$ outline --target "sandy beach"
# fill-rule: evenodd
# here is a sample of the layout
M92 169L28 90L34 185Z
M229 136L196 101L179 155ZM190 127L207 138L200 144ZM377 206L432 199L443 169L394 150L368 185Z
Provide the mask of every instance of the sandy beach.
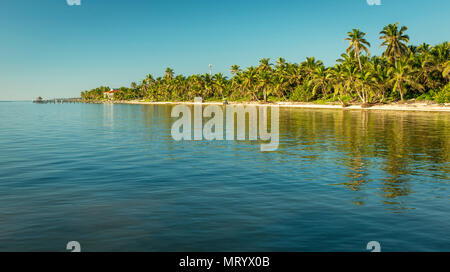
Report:
M251 102L228 102L229 105L278 105L281 107L300 108L323 109L352 110L378 110L401 111L412 111L435 112L450 112L450 104L445 104L443 105L424 102L411 102L409 101L404 103L378 104L368 107L364 107L360 104L354 104L344 107L339 104L317 104L313 103L291 102L278 102L263 104L265 103ZM188 104L186 105L194 104L194 102L150 102L138 100L133 100L129 101L106 101L102 103L126 104L155 105L165 105ZM223 102L211 102L203 102L204 105L223 105Z

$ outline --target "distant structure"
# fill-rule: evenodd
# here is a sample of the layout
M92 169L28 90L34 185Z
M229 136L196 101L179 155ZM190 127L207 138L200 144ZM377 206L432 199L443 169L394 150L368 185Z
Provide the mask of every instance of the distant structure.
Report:
M83 99L79 98L56 98L44 100L43 98L39 96L39 97L34 100L33 99L33 103L44 104L49 104L47 103L53 104L72 103L81 103Z
M212 64L209 64L210 80L211 78L212 80Z
M104 98L111 99L115 98L114 97L114 94L117 93L121 92L121 90L119 89L112 89L109 91L104 92Z

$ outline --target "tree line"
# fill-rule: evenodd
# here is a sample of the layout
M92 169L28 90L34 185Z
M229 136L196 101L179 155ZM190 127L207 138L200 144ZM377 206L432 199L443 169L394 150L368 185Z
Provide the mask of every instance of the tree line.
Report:
M425 43L417 46L409 44L410 37L406 34L407 28L396 23L385 26L380 33L381 47L385 48L382 56L372 56L370 52L370 44L366 39L366 34L357 28L347 33L348 48L332 67L326 67L321 61L311 57L300 63L291 63L280 57L273 64L269 58L262 58L257 66L251 66L244 69L237 65L231 67L231 79L220 73L213 74L175 75L174 69L166 68L164 76L156 78L149 74L139 83L133 82L130 87L122 87L120 92L114 94L114 100L179 101L190 101L197 97L202 97L206 100L255 101L290 101L323 103L328 102L339 102L343 104L359 102L364 104L377 103L387 103L409 99L430 100L440 103L450 103L450 87L449 82L450 68L449 55L450 47L448 41L432 46ZM103 92L111 90L104 86L82 92L81 95L84 100L103 100Z

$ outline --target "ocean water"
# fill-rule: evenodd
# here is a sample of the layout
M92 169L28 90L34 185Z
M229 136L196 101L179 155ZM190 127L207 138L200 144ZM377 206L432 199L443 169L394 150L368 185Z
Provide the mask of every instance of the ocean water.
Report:
M379 241L382 251L450 251L450 113L395 112L338 110L280 109L280 146L276 152L260 152L260 142L246 141L173 141L170 131L175 118L170 118L171 106L155 105L51 104L40 105L24 102L0 103L0 251L66 251L67 241L78 241L83 251L366 251L368 241Z

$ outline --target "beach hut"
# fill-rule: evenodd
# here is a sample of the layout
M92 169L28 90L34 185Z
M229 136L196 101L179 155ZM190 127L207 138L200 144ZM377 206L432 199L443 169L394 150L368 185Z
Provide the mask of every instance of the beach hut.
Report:
M111 99L115 98L114 97L114 94L122 91L119 89L112 89L109 91L104 92L104 98Z

